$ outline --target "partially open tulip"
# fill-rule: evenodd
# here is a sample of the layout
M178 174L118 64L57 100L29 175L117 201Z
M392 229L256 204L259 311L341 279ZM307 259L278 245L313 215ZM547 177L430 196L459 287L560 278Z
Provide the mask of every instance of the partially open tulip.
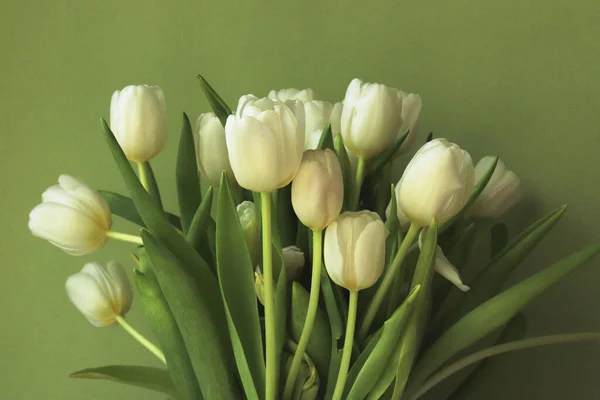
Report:
M340 214L343 203L344 195L343 177L339 161L335 153L329 149L324 150L308 150L304 152L302 163L292 183L292 194L291 199L294 210L300 221L312 230L319 231L323 229L333 221Z
M124 316L130 308L132 301L132 289L122 266L116 262L110 261L104 266L95 262L87 263L80 272L70 276L66 282L66 289L69 299L90 322L97 327L101 327L116 324L116 316Z
M326 228L324 242L324 258L326 270L333 281L338 285L352 291L359 291L372 286L379 278L383 271L385 256L385 248L386 230L383 222L376 213L368 211L344 212Z
M370 159L377 156L393 143L398 136L403 123L402 114L403 98L399 90L375 83L364 83L358 79L354 79L347 88L341 116L341 132L346 146L358 157L365 159Z
M304 148L305 129L303 117L297 119L290 107L281 101L247 95L240 99L236 113L228 117L225 129L229 158L233 172L238 183L242 187L257 192L270 192L278 188L284 187L292 181L300 165Z
M292 281L299 278L305 263L305 256L301 249L295 246L288 246L282 249L283 259L288 281Z
M419 131L419 120L422 104L421 97L417 94L400 91L403 99L402 108L402 114L403 123L400 129L399 135L403 135L407 130L409 134L398 150L397 155L403 154L411 148L417 138Z
M434 217L439 225L449 220L461 210L467 201L472 191L474 184L474 167L469 153L463 150L459 146L444 139L435 139L425 144L415 155L406 168L402 177L398 184L397 198L401 209L412 222L419 226L427 226Z
M258 299L260 303L264 305L264 277L262 273L258 270L254 272L255 278L255 291L257 298Z
M254 266L258 265L260 257L261 236L260 227L260 221L258 221L256 207L254 203L250 201L244 201L236 207L237 213L249 250L252 262Z
M42 203L36 206L29 215L29 228L33 235L47 240L71 255L84 255L103 247L107 239L107 234L112 224L111 211L108 204L97 192L78 180L68 175L61 175L58 180L59 184L48 188L42 195Z
M111 99L110 114L110 127L128 159L137 162L146 162L158 154L163 148L166 142L167 134L167 124L165 98L163 92L158 86L138 85L126 86L122 91L115 91Z
M286 101L294 99L304 102L310 101L315 99L315 95L314 90L309 88L300 90L301 89L289 88L290 89L272 90L268 93L268 98L285 102Z
M199 172L208 182L212 186L218 187L220 183L221 174L223 170L227 171L229 179L233 179L233 173L230 164L226 141L225 130L220 121L213 112L200 115L196 122L195 135L196 156Z
M521 200L522 196L520 181L514 172L506 168L505 164L499 159L495 169L490 180L469 211L470 215L479 216L484 216L496 218L500 217ZM484 175L494 161L494 157L486 156L481 159L475 167L475 181L478 182Z

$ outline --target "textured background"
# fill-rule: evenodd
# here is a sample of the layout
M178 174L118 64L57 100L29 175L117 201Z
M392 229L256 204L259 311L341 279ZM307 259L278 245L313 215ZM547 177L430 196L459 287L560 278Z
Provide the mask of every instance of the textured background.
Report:
M71 173L97 187L125 191L100 134L98 118L107 115L111 91L136 82L162 85L167 97L171 135L166 150L153 162L169 208L174 210L174 161L181 111L195 115L208 109L194 75L201 71L233 106L241 93L266 94L270 88L314 86L324 99L339 100L352 77L381 82L422 94L423 101L422 128L461 143L476 158L496 152L521 176L528 197L509 217L513 234L542 214L564 203L571 205L563 220L518 273L526 277L554 259L599 238L600 162L600 88L598 40L600 36L600 3L596 0L508 0L298 1L248 0L243 2L142 0L64 1L5 0L0 15L0 146L2 227L0 231L1 272L0 287L0 390L4 399L162 399L148 392L100 382L70 381L66 376L69 371L91 366L119 363L156 365L156 361L118 328L95 329L69 304L63 289L65 278L88 260L118 259L131 268L127 245L110 242L104 251L82 258L70 257L50 245L30 236L26 227L28 211L39 201L40 193L62 173ZM498 375L482 382L474 399L600 399L600 350L595 343L529 351L502 359L494 368ZM598 290L600 258L527 307L531 334L600 330ZM134 307L131 322L146 331L138 308ZM118 222L116 227L133 233L133 227Z

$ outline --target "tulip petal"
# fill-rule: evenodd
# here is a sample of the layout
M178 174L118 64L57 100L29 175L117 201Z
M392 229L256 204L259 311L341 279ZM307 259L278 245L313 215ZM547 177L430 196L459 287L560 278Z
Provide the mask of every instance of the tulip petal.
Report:
M374 285L382 273L385 257L385 248L386 230L383 222L378 218L375 220L371 220L362 231L356 242L356 248L354 256L355 260L354 263L358 266L370 266L370 268L356 268L356 272L358 284L358 290L365 289Z
M101 289L97 282L91 275L84 273L78 273L71 276L67 279L66 286L67 295L71 301L76 307L94 326L101 327L114 324L116 315L112 308L111 301Z
M450 262L445 256L440 246L437 246L435 264L434 269L441 275L457 287L464 292L468 291L470 288L462 282L462 280L458 271Z
M338 232L342 230L338 228L339 222L335 221L326 228L324 240L324 260L326 269L328 274L334 283L335 283L339 286L345 287L344 273L345 267L344 253L347 249L339 242L341 242L338 236Z

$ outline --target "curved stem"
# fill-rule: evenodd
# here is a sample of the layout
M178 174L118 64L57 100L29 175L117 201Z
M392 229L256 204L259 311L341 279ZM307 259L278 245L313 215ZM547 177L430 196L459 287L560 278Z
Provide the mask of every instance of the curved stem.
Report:
M359 203L361 190L364 178L365 172L365 160L362 158L358 158L358 161L353 190L351 200L349 206L351 211L356 211L358 207Z
M552 335L530 338L494 346L474 353L448 366L430 377L416 393L409 397L409 400L417 400L432 388L445 379L455 373L469 366L486 358L516 350L531 348L541 346L583 341L600 341L600 333L593 332L591 333L581 333Z
M140 182L146 191L150 190L149 189L149 183L147 174L145 169L143 163L138 162L137 164L138 168L138 175Z
M397 253L388 269L386 270L382 281L371 301L361 324L358 335L359 342L362 342L366 337L369 331L371 325L384 299L387 292L391 286L397 273L397 271L407 254L412 244L416 238L421 228L412 223Z
M115 318L116 320L124 329L129 334L152 353L163 363L166 364L166 360L164 355L162 351L158 347L152 343L141 334L134 328L121 316L117 315Z
M142 238L140 236L128 234L120 232L112 231L107 231L106 234L107 237L119 240L130 243L141 245L143 244Z
M320 281L322 261L322 231L313 231L313 251L312 274L309 302L306 317L303 328L292 362L284 387L283 399L288 400L291 398L294 386L300 366L310 338L318 308L320 288Z
M342 398L350 364L352 352L356 319L358 300L358 291L350 291L348 316L345 337L341 363L339 370L335 388L332 400L341 400Z
M272 251L271 218L271 198L270 193L261 193L262 238L263 260L264 298L265 330L266 354L266 380L265 384L266 390L265 400L274 400L276 396L277 379L279 366L276 357L275 322L274 308Z

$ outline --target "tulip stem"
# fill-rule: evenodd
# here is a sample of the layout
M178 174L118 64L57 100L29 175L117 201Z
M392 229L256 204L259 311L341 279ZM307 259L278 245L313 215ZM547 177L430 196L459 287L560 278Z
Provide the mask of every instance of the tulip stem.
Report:
M149 190L149 182L147 172L145 168L144 169L144 164L140 162L137 163L138 169L138 174L140 182L144 188L148 193Z
M128 333L141 344L158 358L162 363L166 364L166 360L164 354L160 349L141 334L134 328L121 316L117 315L115 318L118 323L122 326L127 333Z
M356 171L355 180L351 200L349 205L350 207L350 211L356 211L359 205L360 197L361 190L364 179L365 173L365 160L362 158L358 158L357 170Z
M119 240L130 243L141 245L143 244L142 238L140 236L128 234L120 232L112 231L107 231L106 234L107 237Z
M332 400L341 400L342 398L350 364L352 352L356 320L358 300L358 291L350 291L349 300L349 306L345 337L341 363L339 370L335 388Z
M276 355L275 324L273 284L273 279L271 223L271 197L270 193L262 192L261 197L262 243L263 257L264 299L265 328L266 357L266 400L274 400L276 397L276 390L279 365L278 366Z
M320 288L320 281L322 261L322 230L313 231L313 250L312 275L309 302L306 317L302 331L292 362L284 387L283 400L287 400L291 399L292 393L299 369L311 335L318 308Z
M398 270L406 256L411 246L417 237L421 228L413 223L410 227L396 254L389 267L386 271L382 281L371 301L368 307L359 329L358 338L359 342L363 342L368 333L372 323L381 305L397 274Z

